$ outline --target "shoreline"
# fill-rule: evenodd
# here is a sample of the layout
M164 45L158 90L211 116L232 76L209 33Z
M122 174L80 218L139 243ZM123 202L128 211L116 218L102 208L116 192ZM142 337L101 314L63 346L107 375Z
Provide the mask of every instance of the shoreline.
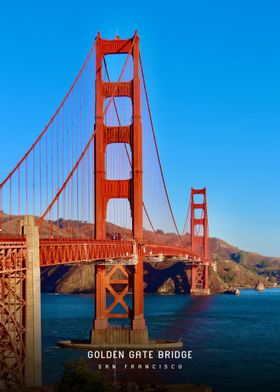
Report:
M58 296L62 295L65 296L77 296L94 297L94 292L91 293L83 292L64 293L58 292L50 292L42 291L40 295L44 294ZM148 293L144 293L144 295L150 295L167 296L165 295L172 296L182 296L186 295L189 296L193 296L192 294L188 293L166 293L150 292L146 292ZM234 285L234 289L238 289L244 291L252 290L255 292L260 292L253 287L235 286ZM271 290L280 289L280 285L276 287L272 287L270 286L265 288L264 292L268 290ZM218 292L214 293L211 293L205 297L207 297L217 295L222 295L225 293L223 292Z

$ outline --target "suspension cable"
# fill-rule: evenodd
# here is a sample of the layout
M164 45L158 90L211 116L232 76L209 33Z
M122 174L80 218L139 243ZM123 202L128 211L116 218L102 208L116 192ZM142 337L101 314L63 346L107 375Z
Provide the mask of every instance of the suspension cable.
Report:
M44 219L48 213L54 205L63 191L66 187L69 181L73 176L79 165L84 156L92 142L99 128L97 127L91 136L77 161L69 174L61 187L47 208L44 213L40 218L37 223L37 226L41 226ZM109 107L110 106L115 95L121 79L125 70L128 60L134 46L136 35L135 35L133 40L125 62L122 69L121 73L116 84L112 94L109 100L103 113L103 117L106 114Z
M156 139L154 127L151 112L148 96L146 84L143 67L142 63L141 54L139 57L140 61L140 65L145 93L146 100L148 108L149 115L152 132L156 150L157 157L161 174L162 179L166 195L169 208L175 228L178 236L179 236L180 240L184 246L184 244L182 238L178 229L178 228L171 205L169 196L165 180L161 163L160 158L159 152Z
M152 222L149 214L145 205L144 201L142 201L142 203L145 213L153 231L156 236L157 240L161 243L162 242L159 238L158 234L156 231ZM113 98L114 107L116 114L117 120L120 127L121 125L121 123L119 115L117 106L115 100L115 98ZM108 70L107 63L104 56L103 60L105 68L105 71L109 82L110 82L110 78ZM125 143L123 143L125 148L126 154L130 166L132 169L132 164L127 147Z
M184 225L181 236L182 236L183 239L183 237L186 233L187 226L189 218L191 205L191 198L189 201L187 213Z
M21 159L8 175L3 181L4 182L0 183L0 188L2 188L5 184L11 177L21 165L42 138L62 108L73 90L79 79L89 60L96 46L96 38L91 48L89 53L86 58L79 72L67 93L57 109L54 114L49 121L35 141Z

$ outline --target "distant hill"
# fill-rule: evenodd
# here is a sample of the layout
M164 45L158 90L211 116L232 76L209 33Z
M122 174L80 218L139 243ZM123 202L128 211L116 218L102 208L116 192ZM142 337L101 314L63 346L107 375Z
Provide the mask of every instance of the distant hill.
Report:
M259 275L270 278L274 283L276 281L280 282L280 257L273 257L265 256L252 252L242 250L237 247L231 245L220 239L216 238L210 238L210 251L212 260L216 260L220 261L225 260L231 260L240 265L258 273Z

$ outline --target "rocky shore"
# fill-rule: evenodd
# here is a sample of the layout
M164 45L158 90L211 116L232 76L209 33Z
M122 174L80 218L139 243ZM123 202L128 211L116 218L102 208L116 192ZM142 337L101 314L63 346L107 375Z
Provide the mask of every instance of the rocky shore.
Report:
M43 268L41 274L42 288L43 292L60 293L66 294L75 293L91 293L95 287L94 276L94 265L86 264L74 266L59 266ZM191 272L183 262L163 262L161 263L144 263L144 280L145 292L152 293L159 293L163 295L168 295L178 293L190 293L190 286ZM234 262L229 260L216 262L216 271L211 268L209 276L209 280L210 290L212 294L223 293L231 289L250 288L255 288L257 283L266 287L273 287L274 284L255 272Z

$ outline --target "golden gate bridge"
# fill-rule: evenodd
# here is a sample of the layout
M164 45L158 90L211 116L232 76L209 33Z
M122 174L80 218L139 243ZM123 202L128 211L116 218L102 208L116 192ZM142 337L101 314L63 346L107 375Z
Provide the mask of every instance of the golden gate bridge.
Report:
M139 46L139 37L136 32L131 39L121 39L105 40L98 34L84 64L62 102L39 136L0 185L0 375L6 386L23 385L32 386L41 385L40 267L71 263L95 262L95 312L90 343L94 345L125 344L137 345L148 344L149 338L144 315L144 292L143 261L160 261L166 258L184 261L191 270L191 294L209 294L208 271L210 262L208 244L208 220L205 188L191 190L190 203L183 230L180 234L172 209L157 144ZM109 319L130 319L130 328L115 329L110 326ZM132 307L126 301L126 295L130 289L133 295ZM114 64L121 67L117 81L111 75L117 73ZM111 298L109 305L107 293Z

